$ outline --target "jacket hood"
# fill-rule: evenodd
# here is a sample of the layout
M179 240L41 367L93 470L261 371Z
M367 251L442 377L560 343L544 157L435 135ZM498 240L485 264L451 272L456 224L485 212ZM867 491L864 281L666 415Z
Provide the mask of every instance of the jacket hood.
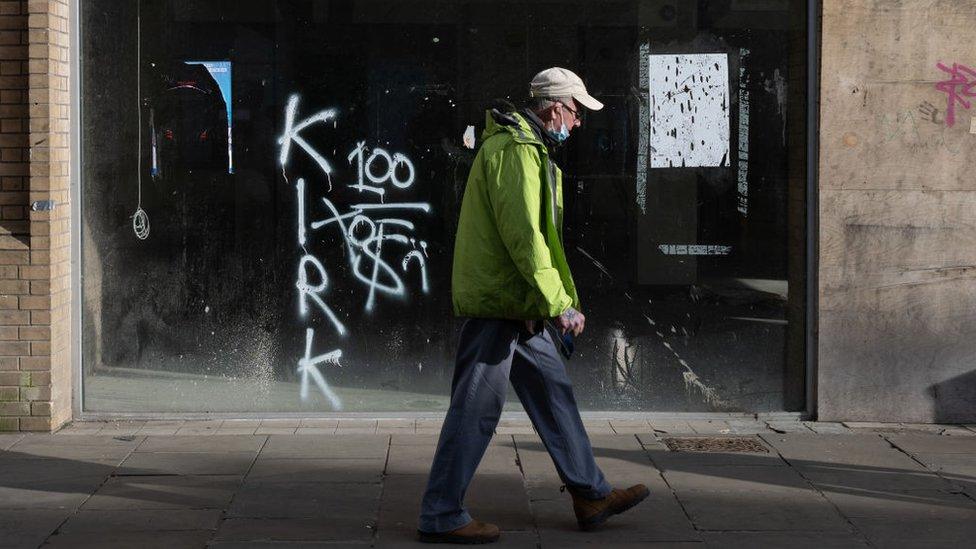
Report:
M506 132L512 135L513 139L517 142L534 144L545 146L543 142L538 138L533 130L522 114L515 112L504 112L495 107L486 112L486 122L485 129L482 135L482 141L486 140L490 137L499 133Z

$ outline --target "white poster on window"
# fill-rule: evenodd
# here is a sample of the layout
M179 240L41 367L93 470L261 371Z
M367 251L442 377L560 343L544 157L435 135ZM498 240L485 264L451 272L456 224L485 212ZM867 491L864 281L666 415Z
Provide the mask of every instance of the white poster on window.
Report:
M729 84L727 54L651 54L649 60L650 130L651 168L730 166Z

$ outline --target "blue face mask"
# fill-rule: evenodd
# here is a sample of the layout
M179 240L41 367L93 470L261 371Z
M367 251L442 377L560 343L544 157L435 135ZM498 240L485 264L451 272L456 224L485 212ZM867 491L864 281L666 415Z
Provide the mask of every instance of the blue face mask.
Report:
M563 143L568 139L570 134L568 129L564 121L562 121L561 126L559 130L547 129L547 133L555 142L559 143Z

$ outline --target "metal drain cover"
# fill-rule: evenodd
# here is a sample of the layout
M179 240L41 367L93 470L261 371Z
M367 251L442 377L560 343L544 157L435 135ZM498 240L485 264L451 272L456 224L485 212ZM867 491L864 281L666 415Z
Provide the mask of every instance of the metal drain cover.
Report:
M667 438L661 439L671 451L682 452L710 452L733 453L768 453L768 449L755 439L744 437L689 437L687 438Z

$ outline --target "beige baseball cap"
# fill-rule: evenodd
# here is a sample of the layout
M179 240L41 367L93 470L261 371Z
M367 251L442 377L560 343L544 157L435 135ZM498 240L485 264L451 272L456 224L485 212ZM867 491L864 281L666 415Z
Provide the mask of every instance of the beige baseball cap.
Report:
M553 67L540 72L530 81L530 97L559 98L571 97L586 108L595 111L602 109L604 105L600 101L589 95L581 78L570 70L558 67Z

